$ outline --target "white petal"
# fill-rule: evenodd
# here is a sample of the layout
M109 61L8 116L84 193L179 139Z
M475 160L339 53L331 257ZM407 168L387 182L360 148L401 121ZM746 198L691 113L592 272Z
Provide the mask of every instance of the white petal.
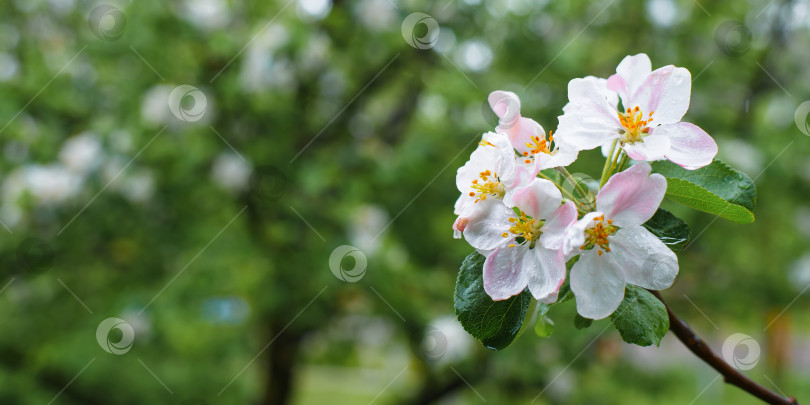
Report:
M535 178L530 184L515 191L513 198L516 206L526 214L537 220L547 218L560 206L562 198L561 192L551 181L539 178Z
M574 148L569 149L567 143L565 146L558 148L550 154L542 153L535 155L535 161L538 171L551 168L568 166L576 160L579 152Z
M639 106L644 115L654 111L652 125L664 125L680 121L688 109L690 103L691 85L691 73L686 69L669 65L658 69L653 72L636 92L633 96L630 107Z
M578 221L569 226L566 232L565 239L563 245L563 251L567 256L570 252L574 257L579 251L579 247L585 243L584 231L592 225L594 218L603 214L600 212L591 212L586 214Z
M609 78L607 86L610 89L617 92L621 98L625 108L630 108L634 106L628 105L630 98L648 77L651 73L651 62L648 56L644 53L625 57L616 68L617 73Z
M558 128L554 136L555 143L570 150L587 150L599 147L613 139L618 138L621 125L618 120L618 116L615 112L612 117L605 116L600 109L591 104L579 103L569 103L564 110L564 115L558 117L559 123Z
M549 249L562 249L567 233L568 228L577 221L577 209L573 202L568 201L552 213L548 218L542 229L543 233L538 240L541 245Z
M562 253L558 250L547 249L537 245L536 247L528 251L529 256L523 261L523 271L527 276L529 289L535 299L542 300L549 298L552 294L556 295L565 278L566 273L565 262Z
M677 256L662 242L645 228L638 226L619 230L610 240L611 254L615 255L617 262L623 266L626 282L648 289L659 290L669 288L678 274L678 263Z
M524 246L517 246L513 247L504 247L497 249L490 254L485 261L483 272L483 280L485 292L494 300L504 300L523 291L526 287L528 283L528 278L526 273L523 269L524 263L531 260L523 260L527 257L528 248Z
M617 263L613 255L607 253L599 256L594 249L582 253L579 260L574 265L570 274L570 286L576 298L577 310L581 316L591 319L602 319L613 313L619 306L624 296L625 281L621 266Z
M712 137L696 125L690 123L680 122L673 124L665 125L655 128L654 134L669 137L671 145L670 150L666 153L666 158L679 165L687 169L692 170L705 166L711 163L718 151L717 145Z
M598 211L604 212L606 217L613 220L618 227L631 227L641 225L652 217L659 206L666 192L667 186L666 178L657 173L650 175L651 167L647 162L640 162L620 173L613 175L598 193L596 203Z
M595 89L606 99L613 110L617 110L618 100L618 94L614 91L607 88L607 79L592 76L588 76L581 79L574 79L582 82L577 82L573 87L569 82L569 92L568 96L570 101L579 100L587 100L591 98L593 89ZM583 82L588 82L586 87L580 84Z
M570 109L572 105L583 104L591 106L589 111L600 118L619 124L616 105L612 97L608 97L607 91L603 83L593 78L578 79L570 80L568 87L568 94L570 103L565 107Z
M508 220L513 214L512 210L504 205L501 201L493 199L486 199L476 204L481 206L476 208L474 214L469 217L469 221L466 226L463 235L470 245L477 249L486 250L491 250L506 244L509 240L501 235L508 231L510 224Z
M652 161L664 159L666 154L670 151L670 138L654 133L643 138L641 142L637 142L630 144L625 144L623 148L630 158L637 161Z

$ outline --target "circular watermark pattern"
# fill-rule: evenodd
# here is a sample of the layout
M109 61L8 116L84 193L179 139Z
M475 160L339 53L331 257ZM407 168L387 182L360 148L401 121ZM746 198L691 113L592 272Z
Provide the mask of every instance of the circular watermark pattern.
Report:
M175 117L186 122L194 122L198 121L204 117L208 103L206 95L199 88L189 85L181 85L174 88L171 92L168 99L168 105L170 110Z
M810 136L810 100L808 100L799 105L800 106L796 109L794 117L795 123L799 130L805 135Z
M16 257L19 268L28 273L37 274L43 272L51 267L54 261L55 256L55 252L52 246L47 242L39 238L34 237L30 237L23 240L18 246L16 252Z
M598 181L586 174L582 173L574 173L570 176L573 178L565 178L561 187L575 198L577 204L588 210L595 210L596 206L596 202L595 195L592 190L592 185L598 185Z
M440 330L434 327L430 327L424 336L420 348L422 354L426 361L431 362L439 361L447 352L448 342L447 336Z
M728 337L724 342L722 348L722 354L725 361L733 367L739 370L751 370L756 366L760 358L761 351L759 343L752 337L746 334L740 333L735 333Z
M277 201L283 197L287 191L288 179L284 172L273 166L258 166L251 174L249 181L251 194L254 199L261 203L271 203Z
M750 49L752 40L752 33L745 25L739 22L728 20L720 24L715 31L715 40L716 44L721 51L731 56L739 56L745 53Z
M102 349L111 354L120 355L127 353L133 346L135 336L133 327L128 323L121 319L112 317L106 319L99 324L96 333L97 340ZM120 331L121 337L116 341L110 337L114 330Z
M677 273L677 259L674 254L669 255L657 252L647 256L642 264L641 270L647 284L650 285L669 285L672 281L672 275Z
M334 249L329 259L329 263L330 269L336 278L348 282L356 282L363 278L365 274L367 265L367 259L364 253L354 246L347 245L343 245Z
M93 8L88 18L89 27L92 33L101 40L108 41L115 41L122 37L126 27L126 18L124 14L120 9L108 4L101 4Z
M430 15L420 12L416 12L407 16L404 20L401 26L402 35L406 42L411 46L418 49L429 49L435 46L438 41L440 30L438 22ZM424 25L425 29L420 28Z

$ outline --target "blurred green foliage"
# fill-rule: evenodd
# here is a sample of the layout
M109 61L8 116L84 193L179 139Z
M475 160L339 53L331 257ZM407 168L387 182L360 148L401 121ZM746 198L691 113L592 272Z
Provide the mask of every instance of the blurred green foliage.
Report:
M544 340L527 333L504 352L489 352L452 331L452 295L457 269L470 247L452 237L455 169L464 163L480 135L496 125L484 101L492 89L512 90L522 98L522 113L553 130L565 101L568 80L589 75L608 77L624 55L647 52L656 66L672 64L689 68L693 76L692 106L686 117L717 138L721 158L749 174L758 186L757 222L745 226L670 204L664 206L691 225L695 242L680 255L681 275L664 297L718 349L728 335L741 331L757 338L764 355L750 377L806 401L810 398L806 296L796 297L810 281L810 258L802 265L810 232L810 139L794 125L795 109L809 97L808 1L699 2L691 0L513 1L244 1L110 2L120 13L93 17L98 3L72 0L2 0L0 22L0 164L2 277L0 281L0 404L178 404L194 396L210 404L353 403L569 403L610 404L757 403L736 388L724 386L707 366L692 360L670 335L659 348L637 349L624 345L606 320L577 331L572 304L554 313L555 334ZM108 354L93 338L99 323L110 316L124 319L135 328L135 345L124 355ZM357 283L342 282L330 272L329 255L339 245L356 245L368 259L367 271ZM430 14L441 28L436 46L422 51L407 44L401 30L403 20L414 11ZM171 90L182 84L198 87L207 101L201 121L183 122L168 109ZM571 171L598 176L602 162L598 151L583 152ZM430 34L422 23L415 35Z

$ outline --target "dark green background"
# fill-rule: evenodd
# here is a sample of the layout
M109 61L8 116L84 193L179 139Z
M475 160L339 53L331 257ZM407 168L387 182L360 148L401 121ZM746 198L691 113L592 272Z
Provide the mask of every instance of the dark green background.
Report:
M2 263L0 312L0 404L178 404L191 397L218 404L515 403L556 404L673 404L758 403L733 387L724 386L713 371L689 356L670 335L659 349L627 347L606 320L576 331L572 302L551 315L557 327L549 340L527 333L504 352L489 352L449 328L456 271L471 247L452 238L455 169L464 164L478 137L496 124L484 101L491 90L512 90L522 98L522 113L552 130L565 102L568 80L589 75L608 77L626 54L649 53L655 67L671 64L688 68L694 76L691 107L686 117L717 139L721 158L753 177L760 191L755 224L744 225L664 204L691 225L696 242L679 255L681 274L664 297L718 351L727 337L738 332L752 336L762 348L762 359L747 375L769 387L810 402L807 297L796 297L810 282L808 264L796 267L810 239L810 139L794 124L794 111L810 97L808 1L711 2L706 0L602 1L335 1L325 19L304 17L297 2L238 1L138 1L113 3L126 19L126 26L92 19L92 1L0 1L0 197ZM59 155L66 139L89 133L103 148L73 194L52 203L16 189L32 170L62 171ZM95 340L96 326L107 317L125 318L136 330L132 350L120 356L105 353ZM167 110L168 92L182 84L198 87L207 97L204 119L193 123L178 120ZM401 32L402 21L413 12L426 12L439 23L441 34L436 48L423 50L408 46ZM355 284L338 280L329 269L329 255L340 245L357 245L368 259L367 273ZM224 160L243 166L240 154L253 171L252 181L231 191L213 178ZM598 151L583 152L570 171L598 177L602 162ZM491 52L491 62L472 70L464 57L483 47ZM116 40L93 34L101 23L120 28ZM422 347L425 337L450 343L446 351ZM212 4L224 7L204 18L196 17ZM46 242L45 249L31 249L30 236ZM151 194L137 187L151 181ZM222 318L216 308L236 311Z

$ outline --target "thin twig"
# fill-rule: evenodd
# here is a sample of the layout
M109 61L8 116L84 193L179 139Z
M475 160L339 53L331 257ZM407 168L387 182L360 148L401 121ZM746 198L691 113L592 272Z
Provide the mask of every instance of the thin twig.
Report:
M650 291L666 306L670 321L670 330L694 354L721 374L725 382L736 386L767 403L775 405L798 405L798 401L794 398L786 398L762 386L741 373L726 362L716 354L710 348L685 322L678 318L657 291Z

